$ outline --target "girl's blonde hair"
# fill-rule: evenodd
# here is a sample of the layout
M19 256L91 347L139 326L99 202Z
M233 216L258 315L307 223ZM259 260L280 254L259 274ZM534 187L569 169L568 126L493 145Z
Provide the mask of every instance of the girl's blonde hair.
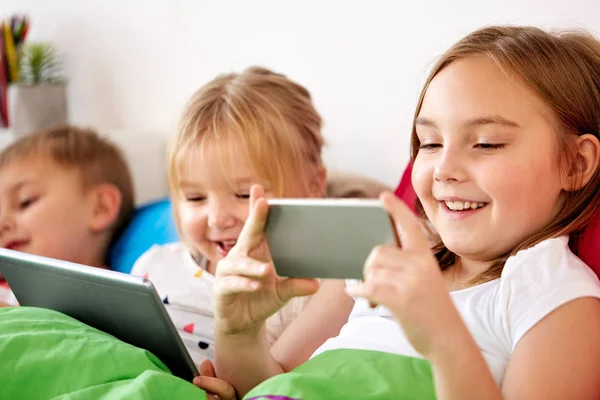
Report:
M495 62L507 75L516 77L537 95L554 113L558 122L558 144L557 161L561 167L561 173L571 175L576 161L575 139L581 134L592 134L599 139L600 117L600 42L587 32L562 32L552 33L533 27L492 26L480 29L468 35L447 51L435 64L421 93L415 113L415 120L419 115L425 94L433 78L444 68L455 60L477 55L485 55ZM475 279L474 283L489 281L500 276L506 259L520 250L530 247L548 238L577 233L600 208L600 171L598 167L591 180L581 189L564 193L564 205L556 217L541 231L531 236L513 250L496 261L490 269ZM442 270L456 263L456 255L449 251L437 236L439 244L434 248ZM416 158L420 145L413 121L411 152L411 159ZM425 218L422 206L417 199L418 212Z
M180 119L178 128L170 142L168 154L168 166L169 182L173 196L178 198L181 166L192 151L204 152L209 142L218 153L221 171L226 172L234 161L232 146L240 146L254 171L259 177L270 184L273 194L278 197L289 195L290 183L301 183L308 191L312 172L322 165L321 152L324 142L321 132L322 120L315 108L308 90L284 76L261 67L251 67L239 74L233 73L218 76L195 93L188 102Z

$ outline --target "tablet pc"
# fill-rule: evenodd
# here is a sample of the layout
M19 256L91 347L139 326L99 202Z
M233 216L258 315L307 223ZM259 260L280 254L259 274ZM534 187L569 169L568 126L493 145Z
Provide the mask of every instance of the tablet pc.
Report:
M376 245L399 243L391 218L379 200L355 199L268 199L269 211L265 228L265 234L277 274L283 277L349 279L362 279L364 264L371 251Z
M148 350L162 361L174 375L189 381L199 374L195 366L154 287L150 281L143 278L103 269L23 253L0 248L0 272L5 277L20 305L52 309L65 314L134 346Z

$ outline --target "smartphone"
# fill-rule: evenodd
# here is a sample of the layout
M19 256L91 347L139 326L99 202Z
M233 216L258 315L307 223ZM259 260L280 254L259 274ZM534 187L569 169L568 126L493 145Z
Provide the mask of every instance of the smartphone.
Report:
M284 277L346 279L362 279L365 261L374 247L381 244L400 244L391 218L379 200L353 199L270 199L266 201L270 207L265 229L267 241L278 275Z

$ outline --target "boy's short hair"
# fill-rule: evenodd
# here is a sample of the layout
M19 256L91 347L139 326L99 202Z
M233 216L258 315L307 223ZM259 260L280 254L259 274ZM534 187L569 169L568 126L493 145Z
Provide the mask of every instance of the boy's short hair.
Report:
M120 235L130 221L134 210L134 192L132 179L130 171L122 151L108 139L99 136L94 130L68 125L64 125L40 131L21 137L0 153L0 169L16 161L29 157L45 156L62 166L68 168L75 168L79 171L83 187L87 189L100 184L112 184L121 192L121 206L117 217L112 226L111 243Z

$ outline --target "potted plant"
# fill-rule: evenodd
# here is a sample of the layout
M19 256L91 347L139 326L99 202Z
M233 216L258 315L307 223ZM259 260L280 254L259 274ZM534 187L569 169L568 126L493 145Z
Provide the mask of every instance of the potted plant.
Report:
M12 130L15 135L30 133L42 129L62 124L67 123L67 106L66 83L60 74L62 69L58 52L52 44L47 42L30 42L23 45L20 56L19 69L19 82L11 86L12 96L10 109Z

